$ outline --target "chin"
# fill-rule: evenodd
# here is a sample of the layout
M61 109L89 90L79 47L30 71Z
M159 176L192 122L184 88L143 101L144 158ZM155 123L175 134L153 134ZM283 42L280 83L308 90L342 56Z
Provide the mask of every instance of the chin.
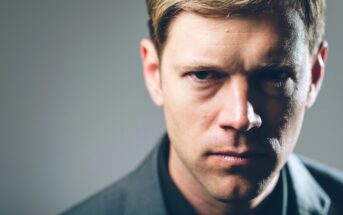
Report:
M250 179L243 176L234 175L232 176L227 176L223 178L215 180L211 180L210 183L204 184L203 185L210 195L215 199L221 202L228 203L232 202L241 203L246 203L251 201L255 199L268 189L266 185L271 185L274 177L266 177L266 179Z

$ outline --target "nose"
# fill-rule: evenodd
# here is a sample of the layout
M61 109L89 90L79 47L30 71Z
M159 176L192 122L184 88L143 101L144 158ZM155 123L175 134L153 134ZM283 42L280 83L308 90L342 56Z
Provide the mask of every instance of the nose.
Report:
M241 75L236 77L231 77L229 81L224 86L220 98L221 107L220 112L218 118L218 122L220 127L224 129L232 128L238 131L248 131L253 128L259 128L262 124L262 120L260 116L256 113L253 106L249 101L249 84L247 78Z

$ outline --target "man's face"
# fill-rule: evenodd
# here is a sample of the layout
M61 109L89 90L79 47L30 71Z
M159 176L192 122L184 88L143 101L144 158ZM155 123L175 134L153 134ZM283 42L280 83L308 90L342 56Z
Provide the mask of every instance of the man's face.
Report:
M154 73L156 91L153 97L157 104L163 106L168 134L171 142L171 152L170 168L183 169L211 196L222 201L248 200L258 196L278 175L280 170L293 150L300 131L305 110L309 107L313 96L310 92L312 84L312 61L304 35L305 30L299 17L295 14L290 18L279 19L271 16L233 16L229 18L209 18L182 11L169 26L168 38L159 61L159 74Z

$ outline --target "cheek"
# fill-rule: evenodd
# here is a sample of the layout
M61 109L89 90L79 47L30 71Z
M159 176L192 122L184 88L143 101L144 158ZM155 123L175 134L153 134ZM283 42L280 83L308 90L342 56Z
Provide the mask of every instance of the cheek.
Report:
M199 95L200 94L190 87L189 80L184 79L180 78L170 77L165 77L163 85L163 89L164 109L166 119L171 126L173 126L173 130L177 130L181 132L181 133L186 132L190 135L196 135L192 133L197 133L202 132L201 130L208 128L208 122L211 117L211 113L213 113L213 104L211 107L211 99L207 97L205 99L203 94Z
M169 88L166 84L163 91L164 103L164 110L165 120L169 137L174 146L180 148L181 146L184 150L176 150L179 151L183 151L185 152L194 147L190 147L192 137L194 136L193 132L194 128L194 123L197 123L199 117L195 109L197 109L187 97L184 93L174 86L174 88Z
M186 97L182 96L181 97L173 95L169 97L167 101L165 101L164 110L165 118L168 129L173 131L179 133L180 136L184 136L193 139L199 138L204 135L209 128L212 122L211 118L213 118L211 113L211 109L205 104L199 104Z
M304 94L298 91L294 93L291 97L283 99L275 100L269 100L267 103L269 108L265 108L263 117L264 121L264 125L262 129L264 133L268 135L269 138L274 138L279 141L276 141L274 146L277 153L281 162L285 161L294 148L296 143L302 126L303 118L305 111Z
M300 117L302 121L302 116L305 109L306 102L308 91L308 77L301 77L298 82L293 82L291 89L289 90L290 94L285 94L279 97L274 97L258 94L253 96L256 107L256 111L261 115L262 121L262 126L266 127L266 131L273 131L275 136L280 136L282 131L291 123L294 127L298 127L297 123L302 124L297 119Z
M194 112L194 110L188 102L182 99L172 98L170 96L167 100L165 99L164 111L166 122L168 129L170 129L175 132L182 133L186 133L187 130L192 129L192 122L196 122L196 115Z
M191 90L187 90L187 87L185 87L180 84L176 87L170 83L164 85L163 95L164 97L164 108L165 120L169 137L174 146L175 150L182 154L185 159L196 159L202 152L202 148L209 138L210 128L213 123L214 115L214 108L210 101L206 101L199 99L199 97L193 94Z
M262 125L261 129L265 135L269 138L279 138L281 135L281 133L287 123L290 116L293 111L293 107L291 99L286 98L278 98L260 97L255 104L255 109L257 113L261 116L262 120Z
M284 142L294 146L297 141L302 125L305 112L306 108L306 101L307 95L305 91L303 90L300 91L297 91L293 97L289 105L287 116L283 130L283 137L285 140Z

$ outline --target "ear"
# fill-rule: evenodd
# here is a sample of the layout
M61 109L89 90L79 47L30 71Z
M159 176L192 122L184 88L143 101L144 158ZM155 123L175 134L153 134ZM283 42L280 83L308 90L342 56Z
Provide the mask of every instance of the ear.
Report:
M324 40L319 47L318 52L314 54L311 71L311 83L310 88L308 93L308 97L306 107L308 109L313 105L315 101L321 87L324 78L325 70L325 65L327 60L328 50L328 43Z
M148 39L143 39L140 45L141 57L143 68L143 72L145 83L151 98L156 105L158 106L162 106L163 104L163 99L161 85L161 80L159 68L159 60L157 52L155 47L152 41Z

